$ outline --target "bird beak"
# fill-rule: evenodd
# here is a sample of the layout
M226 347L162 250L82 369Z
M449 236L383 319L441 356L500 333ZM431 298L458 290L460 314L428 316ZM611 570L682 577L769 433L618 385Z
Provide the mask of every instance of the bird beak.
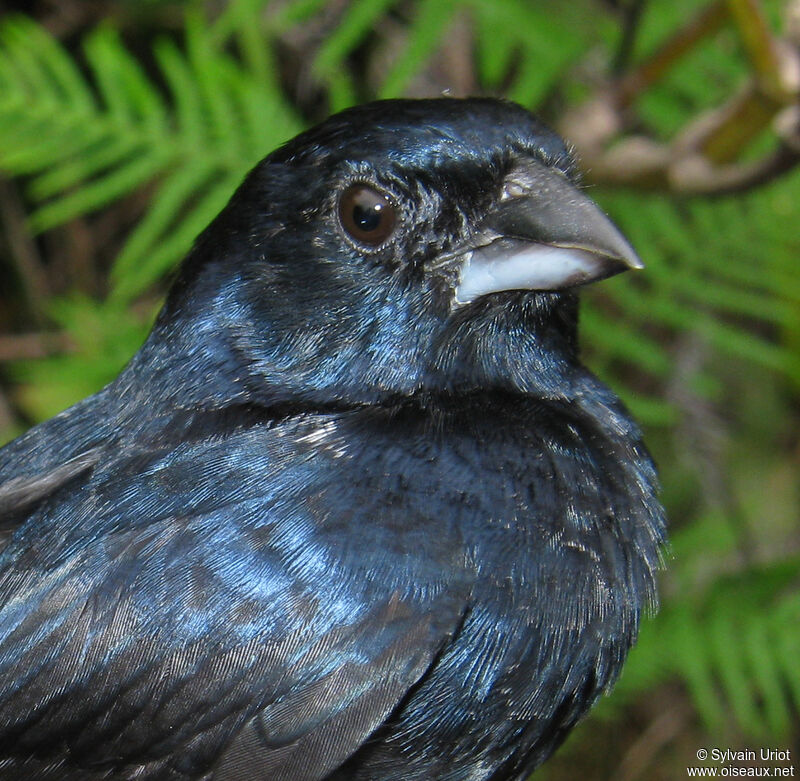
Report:
M559 171L532 161L509 174L500 204L482 225L481 243L469 249L463 256L455 297L457 303L466 304L488 293L511 290L557 290L584 284L611 276L628 269L642 269L643 264L629 243L606 215Z

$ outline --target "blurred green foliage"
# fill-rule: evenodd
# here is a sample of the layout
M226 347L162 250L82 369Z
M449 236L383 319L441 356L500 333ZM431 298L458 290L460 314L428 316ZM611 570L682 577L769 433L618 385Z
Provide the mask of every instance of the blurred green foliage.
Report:
M1 328L11 334L36 330L59 334L67 346L38 358L2 362L2 392L10 399L7 436L96 390L114 376L145 336L170 272L255 162L310 122L356 101L407 94L433 94L457 81L455 90L505 95L541 112L551 122L588 96L611 72L627 7L619 3L506 0L354 0L348 3L319 0L232 0L209 9L199 2L118 5L118 13L56 38L30 16L8 15L0 22L0 168L21 190L27 228L45 273L58 264L49 257L65 250L55 239L77 226L102 233L102 214L122 212L121 228L104 239L113 262L89 259L103 282L95 286L70 273L62 283L33 286L11 241L2 251ZM800 368L800 176L793 172L745 195L679 200L666 193L597 189L592 193L617 220L647 263L647 272L608 281L585 295L582 332L589 361L621 394L646 427L662 473L673 532L660 614L646 625L615 694L593 719L615 721L622 711L669 682L680 681L708 734L780 740L796 729L800 698L800 503L797 484ZM734 90L750 70L734 31L728 26L693 50L636 101L637 123L655 138L666 138ZM646 5L628 59L642 58L699 7L694 0L654 0ZM774 22L781 15L779 2L766 8Z

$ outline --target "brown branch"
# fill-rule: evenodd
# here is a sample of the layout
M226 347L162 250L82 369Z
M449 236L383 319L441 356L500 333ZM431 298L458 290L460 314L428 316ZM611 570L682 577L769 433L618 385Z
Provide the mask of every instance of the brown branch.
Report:
M14 335L0 335L0 363L21 360L36 359L71 351L75 349L75 345L66 334L33 333Z
M753 67L760 92L771 97L777 102L782 103L793 95L793 90L787 89L781 66L781 57L777 44L758 0L726 0L728 9L735 23L736 28L749 59Z
M662 189L685 195L694 194L708 195L738 192L759 186L800 164L800 143L796 130L784 135L780 149L754 162L736 163L746 147L770 126L779 125L778 118L796 103L800 90L800 58L797 47L791 44L792 30L786 42L775 38L767 25L758 0L726 0L712 3L675 33L634 71L596 93L591 99L565 115L558 128L573 143L585 167L588 182L631 186L643 189ZM723 105L694 119L668 144L642 136L624 136L624 130L630 123L627 115L634 99L658 80L700 41L717 30L726 19L731 19L739 31L754 72L749 81Z
M691 707L682 702L667 710L654 720L626 752L617 770L612 777L621 781L635 781L640 778L645 777L657 754L683 731L692 714Z
M25 212L15 188L9 181L0 178L0 226L5 237L10 258L20 283L23 297L32 315L39 323L44 320L44 305L49 293L45 271L35 244L25 226Z
M2 388L0 388L0 443L3 443L3 439L16 423L16 419L7 400Z
M729 16L724 2L718 0L702 10L684 26L667 39L664 43L639 66L620 80L614 87L614 94L620 108L630 105L636 97L655 83L687 53L693 49L700 41L718 31Z
M761 159L747 163L710 166L705 158L701 157L683 159L680 166L674 166L671 176L672 190L678 194L693 195L719 196L745 192L762 186L790 172L800 163L800 150L782 144L776 151Z
M612 74L619 75L626 71L633 53L636 36L647 0L631 0L623 10L622 34L612 67Z

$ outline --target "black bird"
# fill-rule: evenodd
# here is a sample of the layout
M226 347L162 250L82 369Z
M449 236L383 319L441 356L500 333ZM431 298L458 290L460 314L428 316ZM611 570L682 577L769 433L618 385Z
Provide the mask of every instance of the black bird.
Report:
M561 140L515 104L489 99L379 102L345 111L284 145L256 167L190 252L146 343L112 384L0 450L0 779L334 780L525 779L617 677L653 591L664 527L654 469L635 425L617 398L578 361L576 286L640 265L634 251L602 212L575 186L572 159Z

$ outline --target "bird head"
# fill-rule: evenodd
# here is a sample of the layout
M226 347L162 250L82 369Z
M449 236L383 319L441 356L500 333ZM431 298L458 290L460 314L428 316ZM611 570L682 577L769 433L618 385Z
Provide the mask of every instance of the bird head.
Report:
M256 165L223 211L198 240L183 268L156 327L161 342L173 331L198 360L208 361L207 375L220 371L258 401L340 404L382 403L404 398L497 388L551 396L567 393L572 369L577 365L575 287L642 265L632 248L606 215L576 186L573 161L562 140L520 106L495 99L385 100L349 109L298 136Z

